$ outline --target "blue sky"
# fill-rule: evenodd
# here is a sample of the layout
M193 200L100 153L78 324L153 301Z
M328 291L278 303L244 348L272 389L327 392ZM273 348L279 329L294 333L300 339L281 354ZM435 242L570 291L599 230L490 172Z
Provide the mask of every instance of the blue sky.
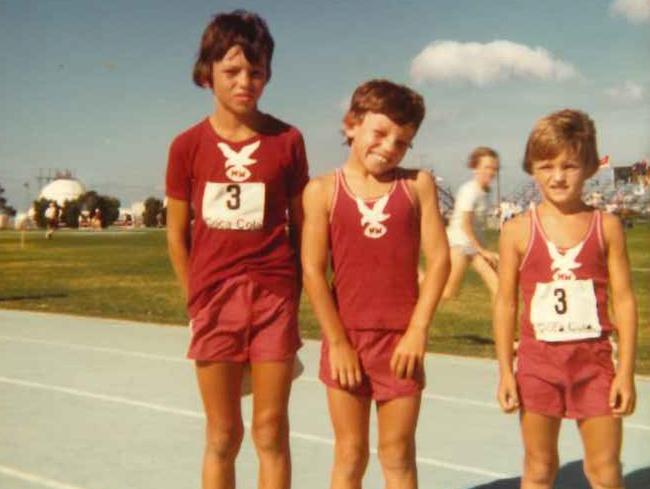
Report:
M527 179L519 167L525 139L536 118L565 106L588 111L597 124L600 153L609 155L616 166L650 156L650 2L646 0L533 0L301 1L211 2L200 0L183 1L0 0L0 179L11 204L23 211L28 199L22 184L29 181L32 194L38 193L35 178L40 168L69 168L91 189L119 197L125 206L151 195L162 197L168 145L174 135L213 111L212 96L191 84L190 73L201 33L213 12L245 8L265 16L276 42L272 78L259 107L299 127L305 136L313 176L340 165L346 154L339 131L344 105L354 88L367 78L384 77L413 86L425 97L428 115L404 164L431 167L453 188L471 175L464 167L465 156L477 145L492 145L502 156L502 188L505 194Z

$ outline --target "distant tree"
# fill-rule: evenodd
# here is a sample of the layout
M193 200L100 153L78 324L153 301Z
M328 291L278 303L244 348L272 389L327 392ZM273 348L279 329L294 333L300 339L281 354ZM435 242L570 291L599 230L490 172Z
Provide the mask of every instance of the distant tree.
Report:
M39 228L46 228L45 210L49 207L50 201L44 198L39 199L33 202L34 216L34 220L36 224Z
M100 195L95 191L89 191L79 197L78 202L80 212L85 210L89 211L90 215L94 215L96 209L99 209L101 215L102 225L104 228L109 226L115 222L119 216L119 211L120 203L119 199L110 196Z
M79 203L81 211L87 211L92 214L98 208L99 200L99 196L96 191L89 191L82 195L77 199Z
M107 227L113 224L117 220L119 216L120 200L114 197L106 196L100 196L101 200L101 204L103 219L102 227Z
M160 225L164 224L162 217L164 212L163 203L161 200L154 197L150 197L145 200L144 205L145 209L143 215L143 222L146 227L157 227L160 223ZM161 217L159 220L159 214Z
M5 191L5 190L0 183L0 213L4 213L12 217L16 215L16 210L11 206L7 205L7 200L3 195Z
M79 217L81 210L81 205L79 199L72 201L66 201L62 209L62 214L61 221L69 228L73 228L75 229L79 227Z

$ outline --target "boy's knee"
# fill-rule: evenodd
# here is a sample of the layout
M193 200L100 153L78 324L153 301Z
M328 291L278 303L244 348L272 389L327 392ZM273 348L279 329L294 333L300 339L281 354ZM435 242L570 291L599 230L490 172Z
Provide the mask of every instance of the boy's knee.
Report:
M614 456L605 456L593 459L586 458L583 465L585 474L591 485L596 488L618 488L622 487L622 468L619 459Z
M227 427L208 427L206 438L206 456L223 462L234 461L239 451L243 437L243 426L238 425Z
M343 441L337 440L335 447L335 462L333 470L335 471L337 477L341 477L347 480L360 480L365 472L369 457L369 449L367 443L360 441Z
M525 458L524 479L530 482L542 485L550 485L555 479L557 474L559 463L557 455L535 454L527 453Z
M259 413L254 416L251 432L253 440L258 451L265 452L276 452L283 451L287 444L288 430L288 419L285 413L273 411L269 411L264 413Z
M415 464L415 449L413 440L396 440L394 441L380 443L378 455L382 467L385 471L398 472L405 472L411 470Z

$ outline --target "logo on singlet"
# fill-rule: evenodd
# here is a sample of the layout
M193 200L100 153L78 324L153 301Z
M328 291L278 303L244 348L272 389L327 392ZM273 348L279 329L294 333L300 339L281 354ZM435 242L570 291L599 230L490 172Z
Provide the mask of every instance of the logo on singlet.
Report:
M562 254L561 254L554 243L547 241L546 242L549 253L552 260L551 269L553 272L553 280L575 280L576 276L573 270L581 267L582 264L575 261L583 247L584 241Z
M234 150L227 144L222 142L218 143L218 147L226 159L225 165L226 169L226 176L233 181L238 182L242 182L246 180L251 176L251 172L247 167L256 163L256 159L251 158L252 153L257 150L260 145L260 141L255 142L245 146L238 152Z
M578 279L574 271L583 265L576 260L584 245L584 241L562 254L552 242L546 241L549 254L552 260L551 267L553 274L553 280L549 282L537 282L530 306L530 318L537 340L550 342L565 341L574 341L600 337L602 331L598 311L598 303L592 278Z
M390 217L390 214L385 214L384 211L388 201L389 195L387 194L376 201L373 207L368 207L364 201L358 197L355 198L357 206L362 217L360 222L362 227L364 228L364 235L369 238L376 239L380 238L386 234L387 230L386 226L382 223Z

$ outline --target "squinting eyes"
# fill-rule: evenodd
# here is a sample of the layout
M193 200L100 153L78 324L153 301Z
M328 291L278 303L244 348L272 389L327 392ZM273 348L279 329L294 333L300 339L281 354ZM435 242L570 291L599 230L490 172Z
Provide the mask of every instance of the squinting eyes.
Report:
M580 168L581 167L577 164L573 163L568 163L558 167L559 169L564 170L576 170ZM532 168L539 170L552 170L556 168L552 165L538 165L540 166L535 166Z

